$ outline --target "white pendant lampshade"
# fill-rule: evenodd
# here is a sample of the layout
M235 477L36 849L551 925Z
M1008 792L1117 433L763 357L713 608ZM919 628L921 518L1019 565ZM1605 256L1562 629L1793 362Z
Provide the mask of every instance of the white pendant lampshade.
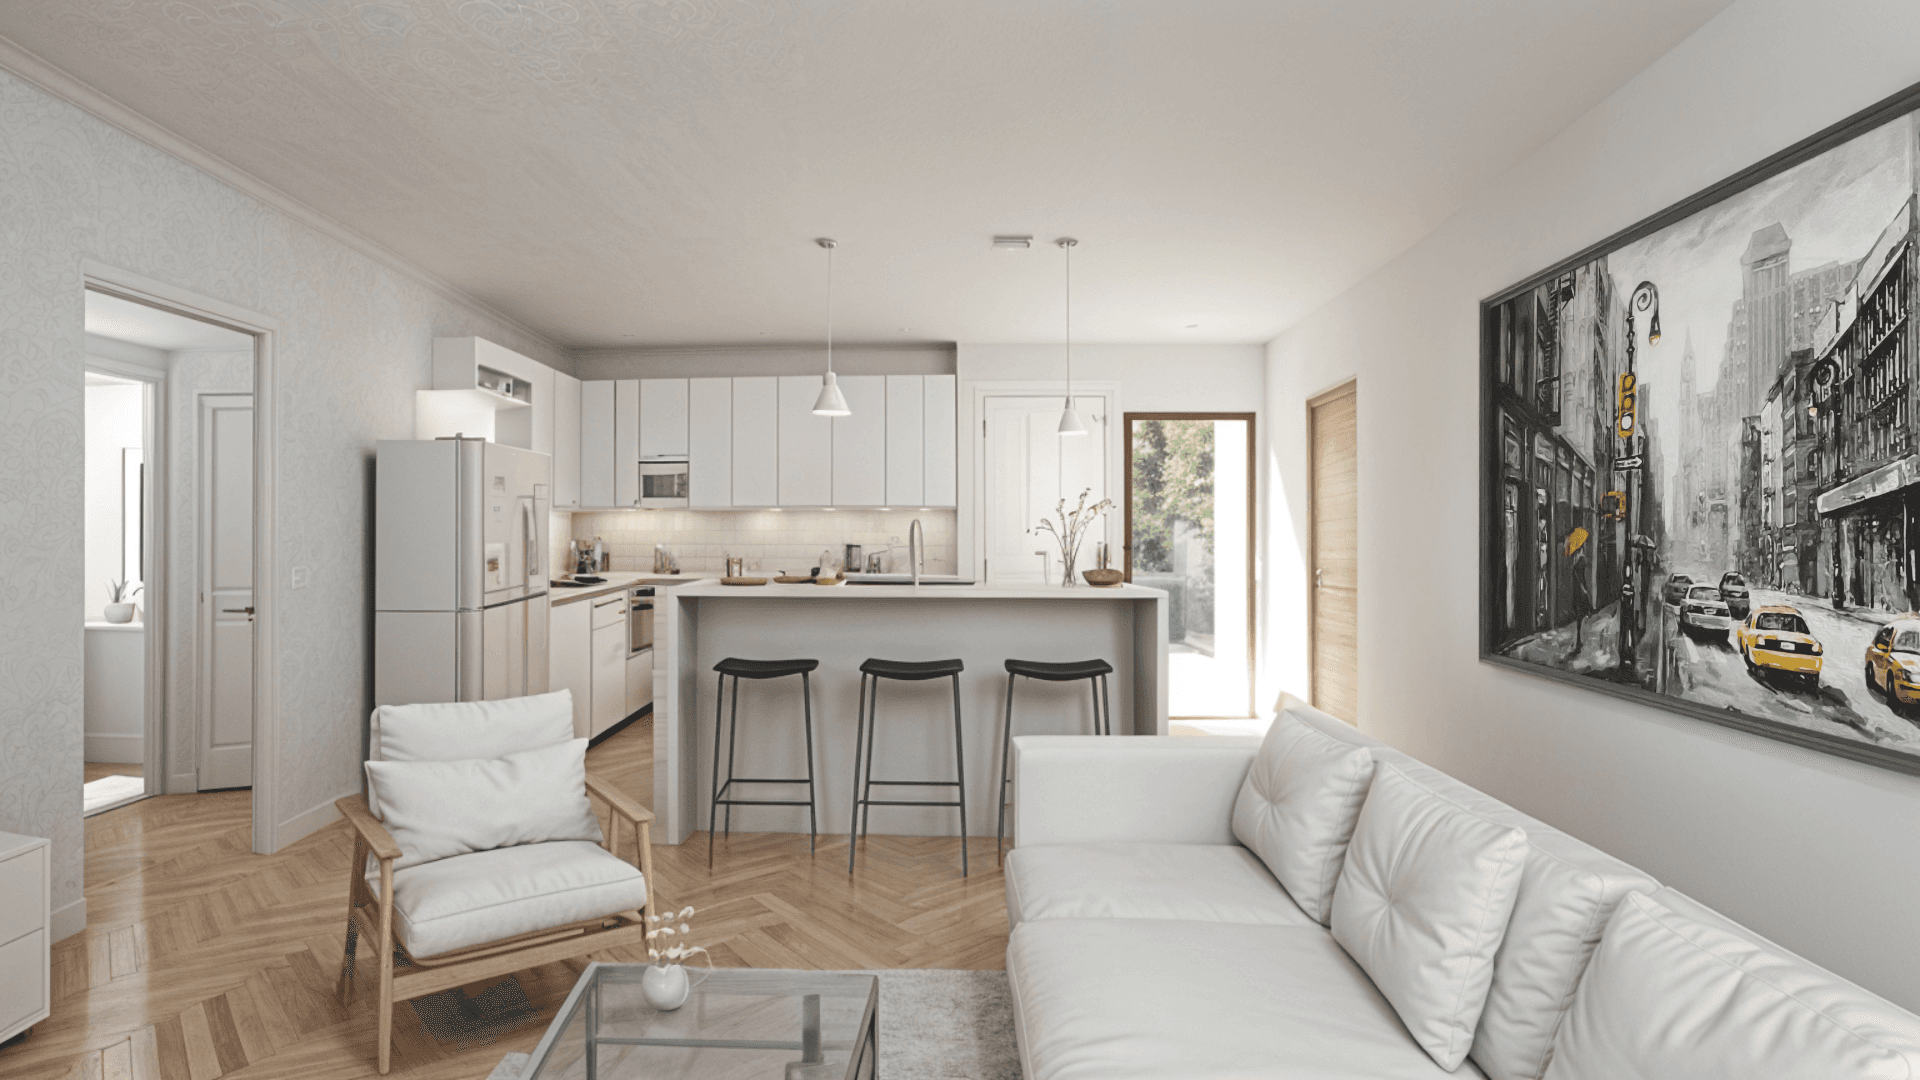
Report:
M815 242L827 251L827 369L825 373L823 387L812 409L813 414L831 417L851 415L851 411L843 394L837 386L835 374L832 369L832 310L833 288L833 254L838 242L829 238L820 238Z
M1067 392L1060 421L1057 430L1059 437L1083 436L1089 433L1079 416L1074 404L1071 377L1071 282L1070 259L1071 249L1078 244L1076 239L1068 237L1055 241L1065 255L1066 315L1064 340L1066 348L1066 376Z

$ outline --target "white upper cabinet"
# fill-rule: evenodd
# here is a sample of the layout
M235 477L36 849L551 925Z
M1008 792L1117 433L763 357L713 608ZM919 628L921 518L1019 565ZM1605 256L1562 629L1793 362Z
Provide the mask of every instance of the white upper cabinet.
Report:
M616 505L615 452L616 430L616 383L610 379L581 382L580 433L580 506L591 508L608 508Z
M953 507L957 505L957 459L955 442L957 435L957 377L953 375L925 376L925 460L924 465L925 487L922 505L932 507Z
M696 378L687 380L687 449L689 477L689 508L726 508L733 505L733 380L725 378Z
M552 428L553 510L572 510L581 507L581 458L582 440L581 423L582 383L570 375L557 371L552 373L553 391L551 396L553 413Z
M887 506L924 506L925 488L925 380L923 376L886 376L886 470L885 481Z
M638 506L641 497L638 467L641 425L639 380L616 380L615 385L614 449L614 506L627 507Z
M780 380L775 377L742 377L732 379L732 505L754 507L779 505L779 454Z
M887 504L886 464L887 454L887 380L885 376L840 376L837 381L851 411L849 416L832 418L832 503L838 506L878 506Z
M784 506L823 506L832 504L833 486L832 457L833 431L832 418L814 415L811 410L822 388L823 380L820 376L783 376L778 379L779 422L778 435L778 504Z
M685 459L689 453L689 379L646 379L640 381L640 432L639 455L640 459Z

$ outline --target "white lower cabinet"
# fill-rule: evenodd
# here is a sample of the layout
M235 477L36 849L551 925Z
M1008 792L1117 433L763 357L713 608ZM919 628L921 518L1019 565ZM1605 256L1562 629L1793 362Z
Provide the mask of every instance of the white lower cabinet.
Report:
M591 736L592 650L591 604L583 601L551 607L549 630L549 686L551 690L567 689L571 693L574 717L574 737L583 738Z
M651 704L653 700L653 650L649 648L636 653L630 653L626 662L626 678L625 711L623 718Z
M589 737L595 736L617 724L626 716L626 664L630 641L627 620L628 599L623 591L594 601L591 637L591 724Z
M49 856L50 844L46 839L0 832L0 1043L49 1016L51 921Z

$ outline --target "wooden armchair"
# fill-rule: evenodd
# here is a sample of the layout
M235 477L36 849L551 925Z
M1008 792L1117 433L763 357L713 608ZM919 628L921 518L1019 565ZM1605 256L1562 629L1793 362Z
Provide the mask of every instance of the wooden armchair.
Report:
M363 934L376 945L378 964L378 1072L389 1073L393 1014L395 1003L599 950L644 945L655 882L650 851L651 812L604 778L586 773L586 794L609 808L603 840L533 843L465 854L395 869L404 851L361 794L340 799L335 804L355 832L354 852L348 868L349 906L340 990L343 999L351 999L357 944ZM626 822L637 846L633 863L619 859L620 823ZM395 975L395 948L402 949L411 968Z

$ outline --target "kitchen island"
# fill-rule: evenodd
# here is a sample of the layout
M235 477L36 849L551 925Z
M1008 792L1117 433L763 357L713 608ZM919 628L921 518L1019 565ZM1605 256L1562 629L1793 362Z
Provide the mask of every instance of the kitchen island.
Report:
M969 835L993 836L1008 658L1047 661L1106 659L1116 670L1109 680L1115 734L1166 734L1168 626L1165 591L1137 586L1091 587L806 584L735 587L705 581L660 593L654 631L662 684L654 709L654 835L676 845L707 825L712 772L717 679L712 667L722 659L818 659L813 685L815 764L822 838L846 835L850 819L861 662L871 658L915 661L960 658ZM941 679L921 683L886 681L880 691L874 779L951 780L954 774L951 682ZM735 776L803 777L807 774L800 678L740 682ZM1046 683L1022 678L1015 694L1015 734L1091 734L1093 719L1087 682ZM958 816L953 809L875 807L870 832L900 835L958 835ZM735 807L731 827L736 831L807 832L805 807ZM804 799L804 786L736 787L737 798Z

